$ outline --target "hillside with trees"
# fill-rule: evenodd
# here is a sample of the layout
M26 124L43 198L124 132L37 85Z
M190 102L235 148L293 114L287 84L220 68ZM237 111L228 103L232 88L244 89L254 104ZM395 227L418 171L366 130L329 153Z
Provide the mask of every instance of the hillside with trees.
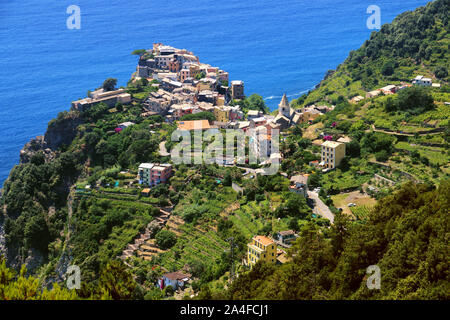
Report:
M426 76L440 82L449 84L450 55L449 16L450 4L448 0L437 0L430 3L411 12L405 12L396 17L391 23L383 25L378 32L373 32L371 36L359 49L351 51L347 59L334 70L329 70L324 79L315 90L301 97L293 102L293 106L303 106L323 102L334 103L340 95L350 99L356 95L382 87L386 85L402 81L408 82L418 74Z
M316 226L308 224L302 230L300 236L288 253L292 260L279 267L265 263L258 262L251 271L240 276L226 292L208 291L201 293L213 299L399 299L449 299L450 270L445 258L449 256L448 238L450 226L448 215L450 208L450 183L446 181L436 188L428 185L407 184L393 194L382 199L374 209L369 218L362 224L351 223L344 215L337 215L331 229L321 229ZM381 290L369 290L366 285L367 276L366 268L371 265L378 265L381 271Z
M406 12L376 32L335 71L331 71L317 88L292 103L295 108L322 104L335 107L311 121L304 121L285 130L280 141L281 167L277 174L266 176L257 174L258 165L173 164L174 173L167 182L150 188L139 183L139 164L144 163L170 163L170 157L159 148L171 150L175 142L170 139L178 124L145 111L144 100L159 87L159 80L131 79L123 89L132 97L130 103L111 105L101 102L81 110L73 108L49 122L45 136L31 140L21 152L21 162L11 170L0 199L0 223L6 249L4 259L0 258L0 299L184 299L450 299L449 272L450 120L448 74L450 59L448 25L449 0L437 0L412 12ZM298 236L282 262L275 264L257 263L251 270L243 261L247 256L248 244L255 235L275 238L279 231L293 230ZM346 138L345 156L339 166L330 171L320 168L322 141ZM353 103L352 98L389 84L403 85L419 74L428 76L441 86L424 88L410 85L394 93L381 94ZM162 290L156 284L162 275L179 271L192 275L189 291L176 293L170 285ZM83 275L82 288L75 292L61 289L67 267L72 264L79 266ZM255 93L244 99L229 102L241 106L244 114L251 110L269 112L264 99ZM381 290L368 290L366 268L375 264L381 269ZM308 193L292 192L292 177L301 175L318 200L313 200ZM181 120L216 120L213 113L205 111L181 116ZM106 91L114 90L118 80L109 77L101 87ZM319 199L335 219L326 219L318 210ZM151 58L150 53L143 49L132 52L136 56ZM233 265L238 276L235 280L231 271Z

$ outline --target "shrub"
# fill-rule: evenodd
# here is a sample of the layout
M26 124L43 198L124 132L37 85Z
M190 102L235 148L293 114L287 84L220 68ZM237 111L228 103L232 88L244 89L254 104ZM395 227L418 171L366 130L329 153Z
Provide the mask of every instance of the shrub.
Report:
M376 160L382 162L384 162L388 160L389 156L388 152L386 150L382 150L378 152L375 155Z
M156 238L156 243L160 248L164 250L169 249L174 246L177 240L176 235L172 232L168 230L160 230L156 235L155 240Z

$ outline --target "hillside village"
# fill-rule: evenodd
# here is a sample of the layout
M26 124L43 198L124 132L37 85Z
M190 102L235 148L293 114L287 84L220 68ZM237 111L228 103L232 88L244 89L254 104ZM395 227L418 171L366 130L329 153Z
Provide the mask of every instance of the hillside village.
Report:
M377 201L371 197L384 185L393 187L396 183L390 170L375 171L370 179L364 178L366 190L356 182L356 187L344 187L344 192L336 195L326 194L313 178L318 172L327 173L340 168L344 160L347 164L353 155L345 147L353 141L348 134L339 130L340 122L334 121L329 128L317 127L337 106L328 104L318 105L313 104L298 108L291 107L285 93L273 115L264 110L245 107L244 81L239 80L229 81L229 74L225 71L201 62L192 52L156 43L151 50L140 50L138 66L129 83L129 88L137 85L146 87L143 93L124 88L107 91L99 89L91 93L89 97L72 103L73 109L85 111L95 103L105 103L111 108L137 104L141 107L140 118L145 119L159 116L166 125L174 126L180 130L234 129L253 130L257 155L262 152L262 144L271 160L289 160L293 151L285 148L291 138L285 135L299 129L308 142L304 151L310 154L312 158L307 164L308 170L281 172L282 176L289 179L289 191L304 198L309 206L313 217L320 217L332 224L337 210L359 220L364 219ZM159 216L145 228L143 232L127 245L120 257L132 269L134 256L154 263L155 257L167 255L170 251L159 246L155 237L154 229L165 229L183 238L185 222L180 216L173 214L174 206L161 207ZM280 264L288 261L287 250L298 235L296 230L285 228L271 234L252 234L247 245L246 256L242 258L241 267L250 267L260 260ZM153 188L161 184L169 184L177 168L171 162L163 163L140 163L136 179L130 181L130 190L142 197L151 197ZM432 83L431 79L419 75L409 82L404 82L398 85L389 85L367 92L365 96L357 95L347 101L352 105L362 106L378 97L395 95L405 89L417 86L440 88L440 83ZM170 285L175 291L183 292L187 284L192 282L192 269L186 264L176 270L162 269L167 271L158 278L157 285L161 290ZM240 167L243 179L255 179L262 170L245 164L238 164L234 158L225 158L222 167ZM282 132L282 150L276 154L271 154L271 133L274 128ZM136 124L130 120L117 124L114 133L119 134L123 130ZM168 156L166 141L160 141L159 156ZM150 132L155 135L161 128L161 123L150 124ZM219 250L226 250L227 243L215 237ZM242 183L235 182L233 187L238 193L242 192ZM413 175L403 172L405 178L416 181ZM370 173L360 170L360 177L366 177ZM258 166L265 166L266 161Z
M387 294L401 296L406 290L398 272L407 264L413 272L435 274L445 272L436 256L445 256L446 249L435 245L424 267L418 257L428 245L445 243L428 238L446 235L444 228L427 229L431 224L444 225L443 215L450 171L450 98L447 73L440 68L448 52L434 48L422 64L412 59L366 62L375 50L352 52L348 60L335 71L329 73L316 89L291 102L284 93L277 109L270 113L261 95L245 93L244 80L232 80L227 71L202 62L193 52L156 42L151 49L136 50L137 66L126 86L117 88L117 80L110 78L84 98L72 102L71 109L50 122L46 134L29 142L21 152L21 164L12 170L0 201L8 264L17 267L24 264L46 284L63 279L62 271L69 262L80 266L83 272L82 298L103 297L98 282L111 272L129 285L122 294L127 298L152 299L248 299L252 298L277 299L322 299L338 287L331 298L384 298L386 293L368 292L362 281L367 266L387 257L382 263L398 267L382 281L400 281L400 289ZM175 163L171 156L175 144L170 138L177 129L191 134L198 129L224 133L228 129L239 129L249 135L232 148L232 157L223 157L223 162ZM248 154L251 145L264 161L250 163ZM203 142L191 149L194 158L208 147ZM279 171L272 175L264 175L265 169L279 162ZM449 46L447 34L440 36L437 46ZM272 148L276 130L280 131L279 149ZM237 150L243 145L246 152L244 159L239 159ZM436 279L416 280L425 283L440 281L440 276ZM394 31L377 33L394 37ZM370 48L376 37L361 48ZM391 256L399 252L397 261Z

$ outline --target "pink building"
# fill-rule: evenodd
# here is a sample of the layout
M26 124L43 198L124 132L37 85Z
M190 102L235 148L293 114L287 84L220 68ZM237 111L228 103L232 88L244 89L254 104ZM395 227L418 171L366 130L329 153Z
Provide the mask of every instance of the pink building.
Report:
M172 165L168 164L160 164L146 163L142 163L139 167L139 174L138 172L139 183L145 185L152 187L157 185L161 183L166 183L172 175Z

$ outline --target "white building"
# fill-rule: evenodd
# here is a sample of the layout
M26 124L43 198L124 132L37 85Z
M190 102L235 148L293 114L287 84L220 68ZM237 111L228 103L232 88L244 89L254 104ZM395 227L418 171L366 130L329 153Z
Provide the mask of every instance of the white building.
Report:
M429 78L425 78L424 76L420 75L419 74L412 82L413 84L425 86L431 86L432 84L432 80Z

